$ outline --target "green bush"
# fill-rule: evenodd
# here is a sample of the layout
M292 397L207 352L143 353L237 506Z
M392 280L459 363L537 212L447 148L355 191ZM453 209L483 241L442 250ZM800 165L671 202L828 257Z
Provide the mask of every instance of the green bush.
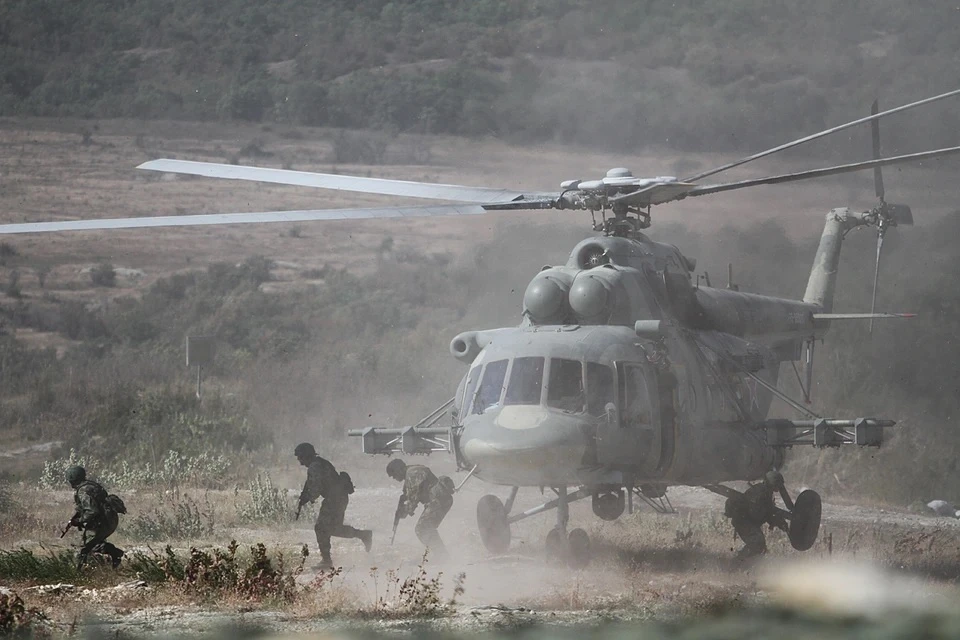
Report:
M77 567L77 558L72 550L47 551L40 555L22 547L15 550L6 550L0 549L0 579L18 582L30 582L42 584L58 583L62 582L75 583L82 572Z
M90 274L91 281L95 286L108 287L114 287L116 284L116 272L111 263L102 263L91 269Z
M133 539L150 541L193 540L213 535L216 523L215 507L207 498L202 503L174 490L164 495L160 505L150 514L140 513L124 526L125 533Z
M47 621L47 617L37 608L27 607L19 595L15 594L0 593L0 636L29 638L48 637L47 631L44 625Z
M309 554L306 544L301 547L299 553L300 559L297 565L288 568L283 552L278 551L271 557L263 543L250 546L248 558L238 553L240 545L234 540L225 549L219 548L208 550L191 548L188 559L180 558L168 545L162 555L152 552L148 555L141 552L134 553L127 565L146 581L164 584L187 594L207 600L215 600L230 596L258 602L291 603L301 594L295 579L301 572Z
M249 496L248 500L240 500L239 486L235 492L236 509L239 520L244 523L288 523L294 520L295 505L284 490L273 486L269 474L259 474L248 484ZM305 517L302 512L300 517Z

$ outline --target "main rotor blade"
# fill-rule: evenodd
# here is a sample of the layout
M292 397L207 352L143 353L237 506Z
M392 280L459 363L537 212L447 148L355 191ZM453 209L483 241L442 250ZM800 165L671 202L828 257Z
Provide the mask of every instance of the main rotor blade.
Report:
M692 197L768 184L775 184L821 177L857 171L915 160L951 155L960 152L960 146L873 160L790 174L785 174L730 183L724 183L712 185L704 185L691 190L685 195Z
M330 220L351 220L377 218L480 215L488 211L481 206L474 204L458 205L437 205L418 207L400 207L357 209L306 210L266 212L122 218L9 224L0 225L0 235L45 232L80 231L90 230L219 225L285 222L290 223Z
M871 124L873 159L881 159L879 120L873 120ZM875 194L879 200L883 201L884 197L884 190L882 174L882 169L879 167L874 167ZM879 112L878 100L874 100L871 109L871 114L875 115Z
M907 110L956 95L960 95L960 88L953 91L898 107L834 127L761 152L736 161L695 175L684 180L686 182L693 182L764 157L857 125L875 120L889 115Z
M208 177L263 182L374 194L481 203L509 201L521 196L521 192L492 188L430 183L340 175L225 164L169 159L157 159L140 164L137 168L142 169Z

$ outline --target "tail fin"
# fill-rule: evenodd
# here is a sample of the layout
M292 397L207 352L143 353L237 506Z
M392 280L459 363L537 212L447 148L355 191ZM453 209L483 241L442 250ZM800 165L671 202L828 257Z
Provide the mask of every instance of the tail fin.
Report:
M808 281L803 301L817 305L826 313L832 311L842 241L846 233L857 226L869 225L873 222L870 212L857 213L845 208L837 208L827 214L824 228Z

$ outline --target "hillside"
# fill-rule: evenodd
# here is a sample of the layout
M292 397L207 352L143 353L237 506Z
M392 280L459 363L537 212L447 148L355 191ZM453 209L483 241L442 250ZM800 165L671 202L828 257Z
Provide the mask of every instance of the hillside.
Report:
M656 144L682 149L751 150L864 113L875 95L889 105L956 87L960 78L960 13L954 5L935 1L766 2L741 0L717 3L610 0L523 1L501 0L330 1L284 0L267 4L250 0L198 3L187 0L8 0L0 5L0 115L161 118L189 120L240 120L412 132L447 133L537 141L571 142L622 150ZM944 105L927 111L928 119L898 119L884 139L889 150L958 144L960 129L955 111Z

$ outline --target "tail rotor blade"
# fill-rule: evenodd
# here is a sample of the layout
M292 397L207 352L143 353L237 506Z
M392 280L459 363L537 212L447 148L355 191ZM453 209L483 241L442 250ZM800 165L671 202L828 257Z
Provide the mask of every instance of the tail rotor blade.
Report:
M875 269L875 274L874 278L871 308L871 314L875 314L877 294L880 262L881 255L884 237L884 233L878 233L877 240L877 247ZM871 318L869 325L869 333L872 334L873 324L873 318Z
M871 121L873 153L873 159L877 160L881 158L880 145L880 138L879 119L875 119ZM882 170L880 166L874 167L875 188L875 192L878 199L883 201L884 197L884 190L882 174ZM878 99L872 103L871 115L876 115L879 111Z

